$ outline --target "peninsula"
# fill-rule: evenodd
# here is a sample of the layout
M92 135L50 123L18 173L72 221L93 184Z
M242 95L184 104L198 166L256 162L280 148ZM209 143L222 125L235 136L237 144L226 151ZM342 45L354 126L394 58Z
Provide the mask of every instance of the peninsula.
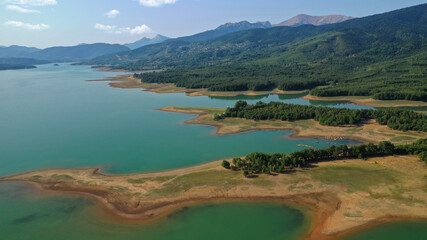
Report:
M306 209L313 217L313 227L307 235L306 239L330 239L377 224L400 219L427 219L427 200L425 175L427 165L414 156L391 156L363 160L355 159L316 163L305 169L295 169L285 174L273 175L262 174L255 178L244 178L240 172L225 169L220 166L220 161L213 162L193 167L162 172L126 175L108 175L101 173L99 169L60 169L36 171L0 178L0 181L22 181L30 183L43 190L53 192L78 194L94 198L99 201L112 216L127 221L149 221L157 219L185 206L207 202L230 201L276 201L298 205Z

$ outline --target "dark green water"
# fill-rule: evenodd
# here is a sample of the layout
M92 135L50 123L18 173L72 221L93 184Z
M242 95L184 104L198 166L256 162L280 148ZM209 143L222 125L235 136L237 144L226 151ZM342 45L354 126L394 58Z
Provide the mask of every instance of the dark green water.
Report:
M229 136L216 136L214 127L183 124L191 115L155 111L154 109L170 106L202 106L223 107L232 106L238 99L244 99L252 103L259 101L278 101L300 104L326 105L336 107L367 108L342 102L315 102L299 99L300 95L222 98L188 97L183 94L155 94L133 89L126 90L110 88L106 82L88 82L84 81L114 76L118 73L93 72L89 67L63 65L56 67L45 65L33 70L0 71L0 176L31 170L51 168L100 166L108 173L125 173L162 170L193 165L227 157L243 155L254 151L271 152L291 152L301 149L298 144L312 145L320 148L329 146L325 140L287 138L291 131L258 131ZM168 218L149 225L135 225L123 224L110 220L101 214L93 201L78 197L45 195L24 184L0 183L0 234L2 239L256 239L295 239L307 230L308 220L300 211L280 204L262 203L236 203L196 206L174 214ZM336 143L354 144L352 141L340 141Z
M405 239L412 240L425 240L427 237L427 222L417 222L399 222L386 224L374 227L354 234L348 237L343 238L342 240L401 240Z
M93 201L87 199L74 197L40 195L26 184L13 183L13 184L0 184L0 231L2 239L33 239L54 240L58 239L83 240L147 239L152 240L187 239L278 239L298 239L308 230L309 224L306 217L299 210L277 203L235 203L207 204L183 209L163 219L152 223L142 224L133 224L119 223L104 217Z

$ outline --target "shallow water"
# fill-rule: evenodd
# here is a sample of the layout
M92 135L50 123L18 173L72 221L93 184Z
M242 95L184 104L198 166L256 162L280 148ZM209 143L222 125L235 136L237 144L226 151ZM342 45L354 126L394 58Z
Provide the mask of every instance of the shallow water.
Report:
M398 222L385 224L381 225L358 232L348 237L342 238L342 240L401 240L405 239L412 240L425 240L427 237L427 221L409 221L405 222Z
M2 183L0 187L0 231L2 239L35 239L54 240L58 239L83 240L147 239L153 240L189 239L298 239L308 230L309 224L308 219L297 209L278 203L234 203L206 204L183 209L165 218L152 223L140 224L132 224L120 223L107 217L98 209L93 201L85 198L53 195L54 196L41 195L29 186L22 183Z
M269 152L290 152L302 149L298 144L312 145L320 148L329 146L326 140L304 139L291 139L286 137L291 131L259 131L227 136L216 136L214 127L182 124L195 115L162 112L153 110L169 106L183 106L194 107L201 106L222 107L233 106L236 100L244 99L250 103L276 101L292 103L354 108L369 108L343 102L325 102L302 100L300 95L281 96L271 95L252 97L241 96L230 98L188 97L183 94L156 94L133 89L116 89L108 87L107 82L85 82L118 75L115 73L96 72L87 67L62 64L58 67L43 65L31 70L0 71L0 176L31 170L51 168L100 166L108 173L125 173L162 170L193 165L223 158L243 155L254 151ZM191 207L152 224L136 225L123 224L110 220L100 213L94 201L85 198L42 194L26 184L16 183L0 183L0 231L2 239L183 239L297 239L307 230L308 220L302 212L288 206L272 203L241 203L211 204ZM354 141L338 141L337 144L354 144Z

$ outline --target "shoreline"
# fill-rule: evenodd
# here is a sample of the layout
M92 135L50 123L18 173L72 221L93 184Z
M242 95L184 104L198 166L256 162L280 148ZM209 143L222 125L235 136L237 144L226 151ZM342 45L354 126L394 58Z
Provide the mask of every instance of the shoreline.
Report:
M307 100L332 102L337 101L349 102L359 105L377 108L384 108L393 107L397 108L402 107L427 107L427 103L419 101L399 100L376 100L369 97L360 96L357 100L356 97L351 96L345 97L347 96L327 97L320 97L311 95L307 95L300 98Z
M183 122L186 124L194 124L216 127L215 135L230 135L243 133L253 131L271 130L288 131L294 132L286 137L292 138L320 138L332 141L346 139L366 143L378 143L382 141L390 141L396 144L401 144L426 137L423 133L411 131L404 132L388 128L387 126L381 125L372 120L359 125L338 127L334 126L324 126L313 120L301 120L290 122L286 121L272 120L257 121L237 118L229 118L218 121L213 120L213 114L222 112L226 109L216 108L202 108L180 107L167 107L155 110L161 111L188 114L196 114L197 116Z
M386 199L377 201L368 197L362 192L348 193L341 184L324 186L316 181L308 180L296 180L301 176L305 176L306 172L336 166L361 165L369 167L376 167L377 161L386 166L400 168L401 162L409 161L413 164L419 164L422 169L426 168L421 162L417 162L416 157L403 156L399 157L374 158L367 161L359 160L340 160L315 164L318 168L303 170L298 170L294 173L271 176L261 176L255 179L246 179L239 174L219 167L221 160L196 166L161 172L138 174L110 175L101 173L99 168L75 169L61 169L34 171L0 178L0 182L7 181L18 181L28 183L40 190L52 194L68 194L88 197L97 201L103 212L117 221L142 224L159 220L182 208L209 203L240 202L276 202L300 209L309 219L310 226L309 230L305 235L307 239L336 239L384 223L407 220L427 220L427 205L401 205L400 200ZM152 187L155 192L159 185L151 180L140 184L125 182L130 178L150 178L174 175L174 179L184 176L201 173L207 173L214 171L223 174L238 174L234 178L238 179L238 184L234 187L221 190L216 187L199 183L182 193L176 195L165 193L158 196L139 195L136 201L133 196L129 197L133 192ZM128 186L130 190L122 191L116 191L112 187L119 183L123 186ZM345 212L359 212L363 212L363 217L347 217ZM380 209L372 210L359 202L371 202L367 205L377 204ZM275 181L277 185L264 185L266 179ZM427 200L425 193L417 193L416 197ZM283 183L283 179L292 179L298 183L290 183ZM92 184L83 183L89 179L95 182ZM173 180L164 180L163 187ZM298 191L290 190L295 184ZM58 178L53 176L71 176L66 178ZM397 209L390 209L391 202ZM309 182L312 188L304 188ZM261 185L256 185L257 181L261 181Z
M139 79L135 78L130 74L124 74L113 77L109 77L104 79L96 80L86 80L92 82L102 81L109 82L109 86L114 88L129 89L145 89L141 91L152 92L161 94L168 93L184 93L188 96L200 96L223 97L248 96L260 96L272 94L283 95L288 95L297 94L308 93L308 90L298 91L285 91L276 89L269 91L253 91L229 92L225 92L209 91L206 89L189 89L181 87L176 87L175 84L169 83L144 83ZM149 70L145 72L151 72L155 70Z
M184 93L188 96L200 96L223 97L250 96L277 95L284 95L303 94L307 93L308 95L301 97L301 99L309 100L330 102L337 101L348 102L363 106L378 108L421 107L427 107L427 103L418 101L398 100L377 100L366 97L355 97L351 96L349 97L343 96L327 98L328 97L320 97L309 95L309 90L295 91L285 91L277 89L269 91L250 91L228 92L221 92L209 91L206 89L189 89L181 87L176 87L175 84L169 83L160 84L156 83L145 83L138 79L134 78L132 74L123 74L113 77L108 77L104 79L94 80L86 80L92 82L104 81L109 82L109 86L114 88L129 89L144 89L145 92L152 92L161 94L166 93ZM98 71L113 72L124 73L127 71L119 70L113 70L106 68L97 68ZM140 71L140 73L144 72L163 71L161 70L148 70L144 71Z

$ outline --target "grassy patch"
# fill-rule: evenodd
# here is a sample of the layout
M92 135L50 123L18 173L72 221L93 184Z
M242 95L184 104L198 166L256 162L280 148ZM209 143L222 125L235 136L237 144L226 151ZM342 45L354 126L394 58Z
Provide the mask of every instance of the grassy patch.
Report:
M109 190L114 191L121 192L128 191L128 188L127 187L117 186L113 186L109 188Z
M172 181L163 185L162 187L152 190L145 196L152 197L165 196L172 195L176 195L197 186L214 186L223 189L228 189L241 183L242 183L242 178L241 174L237 172L227 171L209 170L209 171L193 173L177 177Z
M276 185L276 183L272 181L268 180L267 180L265 176L258 176L257 178L253 179L252 179L251 183L257 186L262 187L266 187L264 188L271 187L272 187Z
M162 182L168 181L176 177L176 175L171 175L173 176L162 176L156 177L152 179L153 181Z
M68 175L59 175L55 174L50 177L54 179L69 180L73 180L74 178L72 176Z
M151 180L151 178L140 178L138 179L127 179L127 182L133 184L141 184L146 182L147 181Z
M358 211L354 213L344 213L344 216L352 218L358 218L363 217L362 213L359 211Z
M407 141L412 141L416 140L416 138L407 136L397 136L390 139L390 140L394 142Z
M348 134L354 134L358 132L362 131L362 128L351 128L344 131L344 132Z
M31 178L36 180L41 178L43 177L39 175L35 175L31 177Z
M290 191L295 191L308 189L312 189L313 187L313 185L311 184L306 184L302 186L291 185L288 189Z
M309 174L315 179L327 184L344 184L349 192L360 191L369 191L370 186L375 186L381 184L394 184L398 182L398 172L391 170L372 166L368 167L350 166L326 166L312 169L306 172Z

